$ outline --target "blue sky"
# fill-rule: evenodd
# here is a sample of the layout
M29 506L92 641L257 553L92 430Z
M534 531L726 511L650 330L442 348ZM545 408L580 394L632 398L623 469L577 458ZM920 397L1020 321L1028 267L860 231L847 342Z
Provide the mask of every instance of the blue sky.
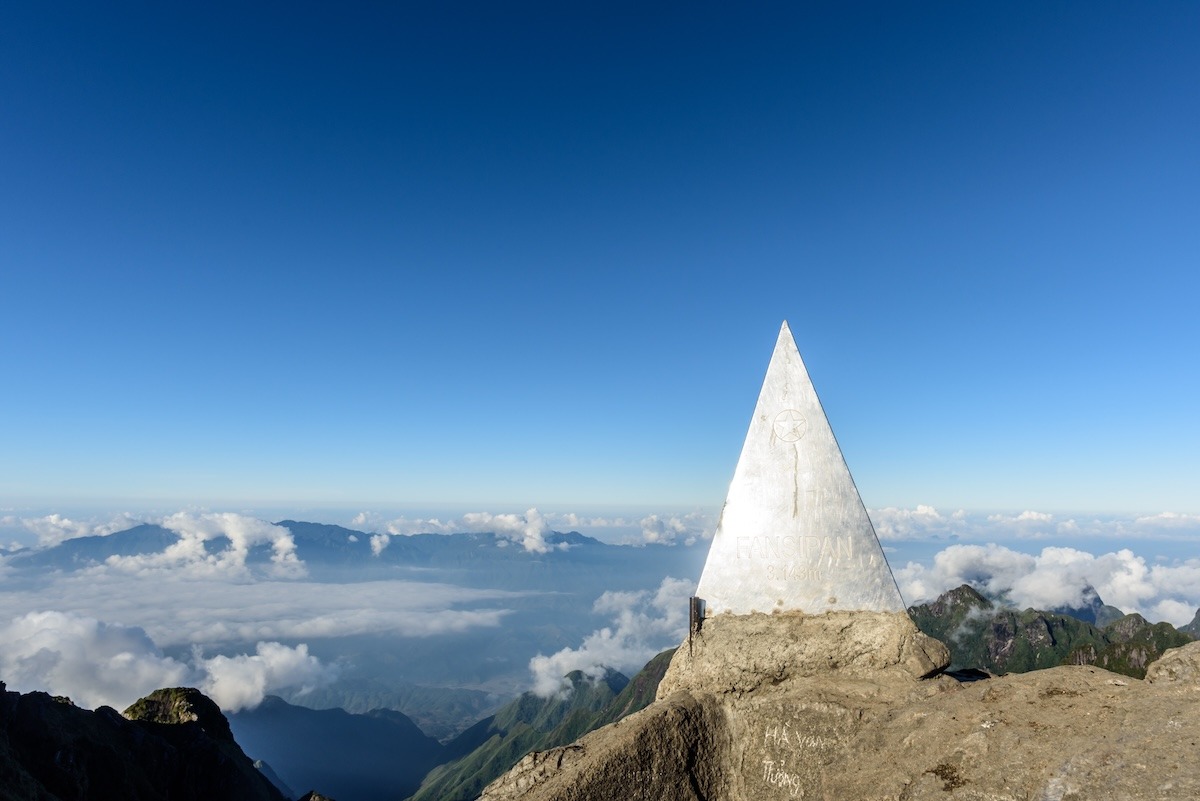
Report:
M722 500L781 320L788 319L868 507L1115 513L1200 513L1200 424L1197 420L1200 268L1200 7L1193 3L961 3L605 4L206 4L202 6L35 4L3 11L0 41L0 505L9 510L78 506L256 508L714 509Z

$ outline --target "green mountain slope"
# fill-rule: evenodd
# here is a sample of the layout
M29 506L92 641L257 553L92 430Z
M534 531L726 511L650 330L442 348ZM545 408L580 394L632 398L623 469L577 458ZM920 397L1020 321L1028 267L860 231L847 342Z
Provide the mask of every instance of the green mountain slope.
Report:
M1193 640L1192 636L1176 629L1168 623L1151 624L1138 614L1129 614L1106 626L1103 631L1108 641L1105 647L1094 653L1085 650L1081 653L1072 654L1071 661L1075 664L1093 664L1111 671L1137 677L1144 677L1148 665L1168 649L1181 646Z
M431 771L411 801L468 801L477 797L484 786L508 770L530 751L539 751L571 743L586 733L640 709L652 701L659 682L675 649L657 655L631 680L611 670L602 680L593 682L577 671L566 676L572 688L566 697L542 698L527 692L491 716L481 721L447 744L445 754L451 760Z
M1147 665L1168 649L1184 644L1193 638L1166 623L1151 624L1139 615L1126 615L1100 628L1068 615L1029 609L1021 610L1000 606L966 584L945 593L932 603L909 607L909 613L922 631L941 640L949 647L952 657L951 669L979 668L995 674L1026 672L1065 664L1096 665L1112 671L1139 678L1143 677Z
M591 723L589 731L617 721L649 705L654 699L659 685L668 667L676 649L669 649L656 656L641 669L620 692L601 712Z

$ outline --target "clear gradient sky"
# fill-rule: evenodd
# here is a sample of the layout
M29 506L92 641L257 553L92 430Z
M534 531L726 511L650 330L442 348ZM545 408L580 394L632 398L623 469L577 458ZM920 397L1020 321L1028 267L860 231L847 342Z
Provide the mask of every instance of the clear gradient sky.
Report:
M596 3L20 3L0 13L0 506L111 503L553 506L720 505L781 321L788 319L867 506L1200 513L1200 3Z

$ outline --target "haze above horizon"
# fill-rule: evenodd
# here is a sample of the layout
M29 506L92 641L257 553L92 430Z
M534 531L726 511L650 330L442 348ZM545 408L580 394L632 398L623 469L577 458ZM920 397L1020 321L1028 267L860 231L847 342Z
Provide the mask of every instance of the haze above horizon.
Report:
M402 5L335 9L315 4L97 7L78 3L10 9L1 33L0 274L6 302L0 320L0 513L72 506L430 508L579 511L591 508L715 509L723 499L781 320L787 319L867 507L1198 515L1199 392L1200 106L1199 5L1068 3L995 7L814 4L650 8L631 4Z

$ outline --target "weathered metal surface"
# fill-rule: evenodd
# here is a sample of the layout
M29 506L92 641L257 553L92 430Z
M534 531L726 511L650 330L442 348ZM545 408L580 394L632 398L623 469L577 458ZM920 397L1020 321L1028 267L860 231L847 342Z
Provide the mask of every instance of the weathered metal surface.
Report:
M795 610L813 613L836 610L903 611L904 603L871 523L786 322L781 329L696 594L705 601L707 615Z

